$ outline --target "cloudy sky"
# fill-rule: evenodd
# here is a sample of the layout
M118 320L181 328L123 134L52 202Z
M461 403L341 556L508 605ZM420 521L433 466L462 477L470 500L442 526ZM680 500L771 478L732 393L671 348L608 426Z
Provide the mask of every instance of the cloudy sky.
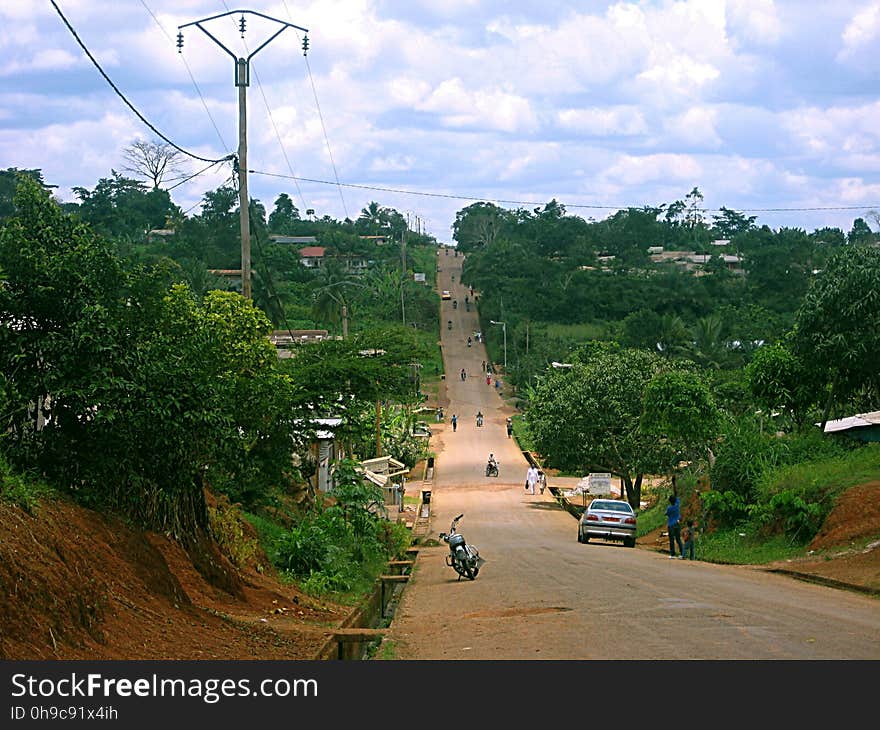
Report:
M441 241L450 241L454 213L475 200L490 200L509 207L536 207L556 197L572 213L599 220L621 207L671 203L698 186L710 212L724 206L747 212L772 227L850 226L880 206L880 0L646 0L630 2L486 0L256 0L240 5L224 0L54 0L56 5L119 91L164 136L190 153L212 161L238 148L238 102L233 58L195 25L185 29L183 53L176 49L177 27L237 9L258 11L271 19L250 15L243 40L234 15L200 24L237 57L254 53L248 99L249 192L270 210L278 194L286 191L300 208L336 218L355 217L371 200L400 210ZM73 201L72 186L93 188L101 178L124 169L123 149L134 141L159 139L103 79L49 0L0 0L0 167L39 168L62 200ZM196 214L203 194L227 180L230 167L219 165L172 190L175 203ZM302 32L277 21L309 29L308 59L301 51ZM208 166L194 158L186 166L191 174Z

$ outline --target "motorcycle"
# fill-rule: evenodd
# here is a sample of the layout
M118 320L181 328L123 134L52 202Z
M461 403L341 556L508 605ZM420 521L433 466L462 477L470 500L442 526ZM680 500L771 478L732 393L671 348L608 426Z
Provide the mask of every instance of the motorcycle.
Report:
M453 300L453 309L457 309L457 300Z
M451 330L452 328L452 321L450 320L448 320L447 326L448 330Z
M476 417L476 426L478 427L482 427L483 423L483 418L482 414L478 414Z
M499 465L497 461L489 461L486 466L485 475L488 477L499 477Z
M452 520L450 532L440 532L440 538L449 545L450 552L446 557L446 564L454 569L459 574L459 581L463 576L473 581L477 576L485 560L481 558L476 547L466 543L465 538L457 532L457 526L464 514L460 514Z

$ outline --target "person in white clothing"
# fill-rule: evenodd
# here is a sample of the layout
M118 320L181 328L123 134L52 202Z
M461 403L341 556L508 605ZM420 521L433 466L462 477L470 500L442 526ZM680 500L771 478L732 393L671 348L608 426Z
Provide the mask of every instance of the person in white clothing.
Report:
M531 494L536 494L536 486L538 479L538 469L533 465L529 467L526 476L526 484L525 484L527 491Z

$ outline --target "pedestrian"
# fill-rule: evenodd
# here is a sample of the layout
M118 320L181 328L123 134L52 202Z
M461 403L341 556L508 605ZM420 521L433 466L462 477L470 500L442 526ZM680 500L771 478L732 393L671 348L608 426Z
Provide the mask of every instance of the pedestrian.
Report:
M686 559L694 560L695 550L695 546L696 528L693 520L687 520L686 526L682 532L682 538L684 542L683 546L683 550L681 555L681 559Z
M463 367L460 372L460 378L463 383L465 381L467 376L466 371Z
M538 479L538 470L535 465L531 465L527 471L526 476L525 488L530 494L534 495L536 492L535 490Z
M481 365L482 371L483 372L487 372L486 363L485 359L483 362L482 360L482 367Z
M541 494L543 494L545 490L547 485L546 475L542 470L538 470L538 481L537 481Z
M496 378L495 381L495 386L494 386L497 392L500 388L500 380Z
M511 438L513 430L512 421L512 420L509 416L506 420L506 424L507 438Z
M488 375L486 377L486 384L489 385L491 384L491 377L492 376Z
M451 419L451 423L453 431L454 433L457 429L457 416L454 414L452 414Z
M675 549L676 543L680 553L683 557L683 549L681 537L680 514L680 506L679 501L676 495L672 494L669 498L669 504L666 509L667 525L670 552L669 559L676 558Z

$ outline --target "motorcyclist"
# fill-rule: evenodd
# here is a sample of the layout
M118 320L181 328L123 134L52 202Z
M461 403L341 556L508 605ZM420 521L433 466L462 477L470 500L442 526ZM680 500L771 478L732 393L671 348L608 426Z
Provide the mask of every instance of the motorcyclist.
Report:
M481 411L478 411L476 415L476 425L478 426L482 426L483 420L483 415Z
M498 464L494 456L494 454L490 453L488 459L487 463L486 470L487 475L498 468Z
M447 326L451 331L452 327L452 320L448 320Z
M472 346L472 338L469 336L467 339L467 346L470 347Z

